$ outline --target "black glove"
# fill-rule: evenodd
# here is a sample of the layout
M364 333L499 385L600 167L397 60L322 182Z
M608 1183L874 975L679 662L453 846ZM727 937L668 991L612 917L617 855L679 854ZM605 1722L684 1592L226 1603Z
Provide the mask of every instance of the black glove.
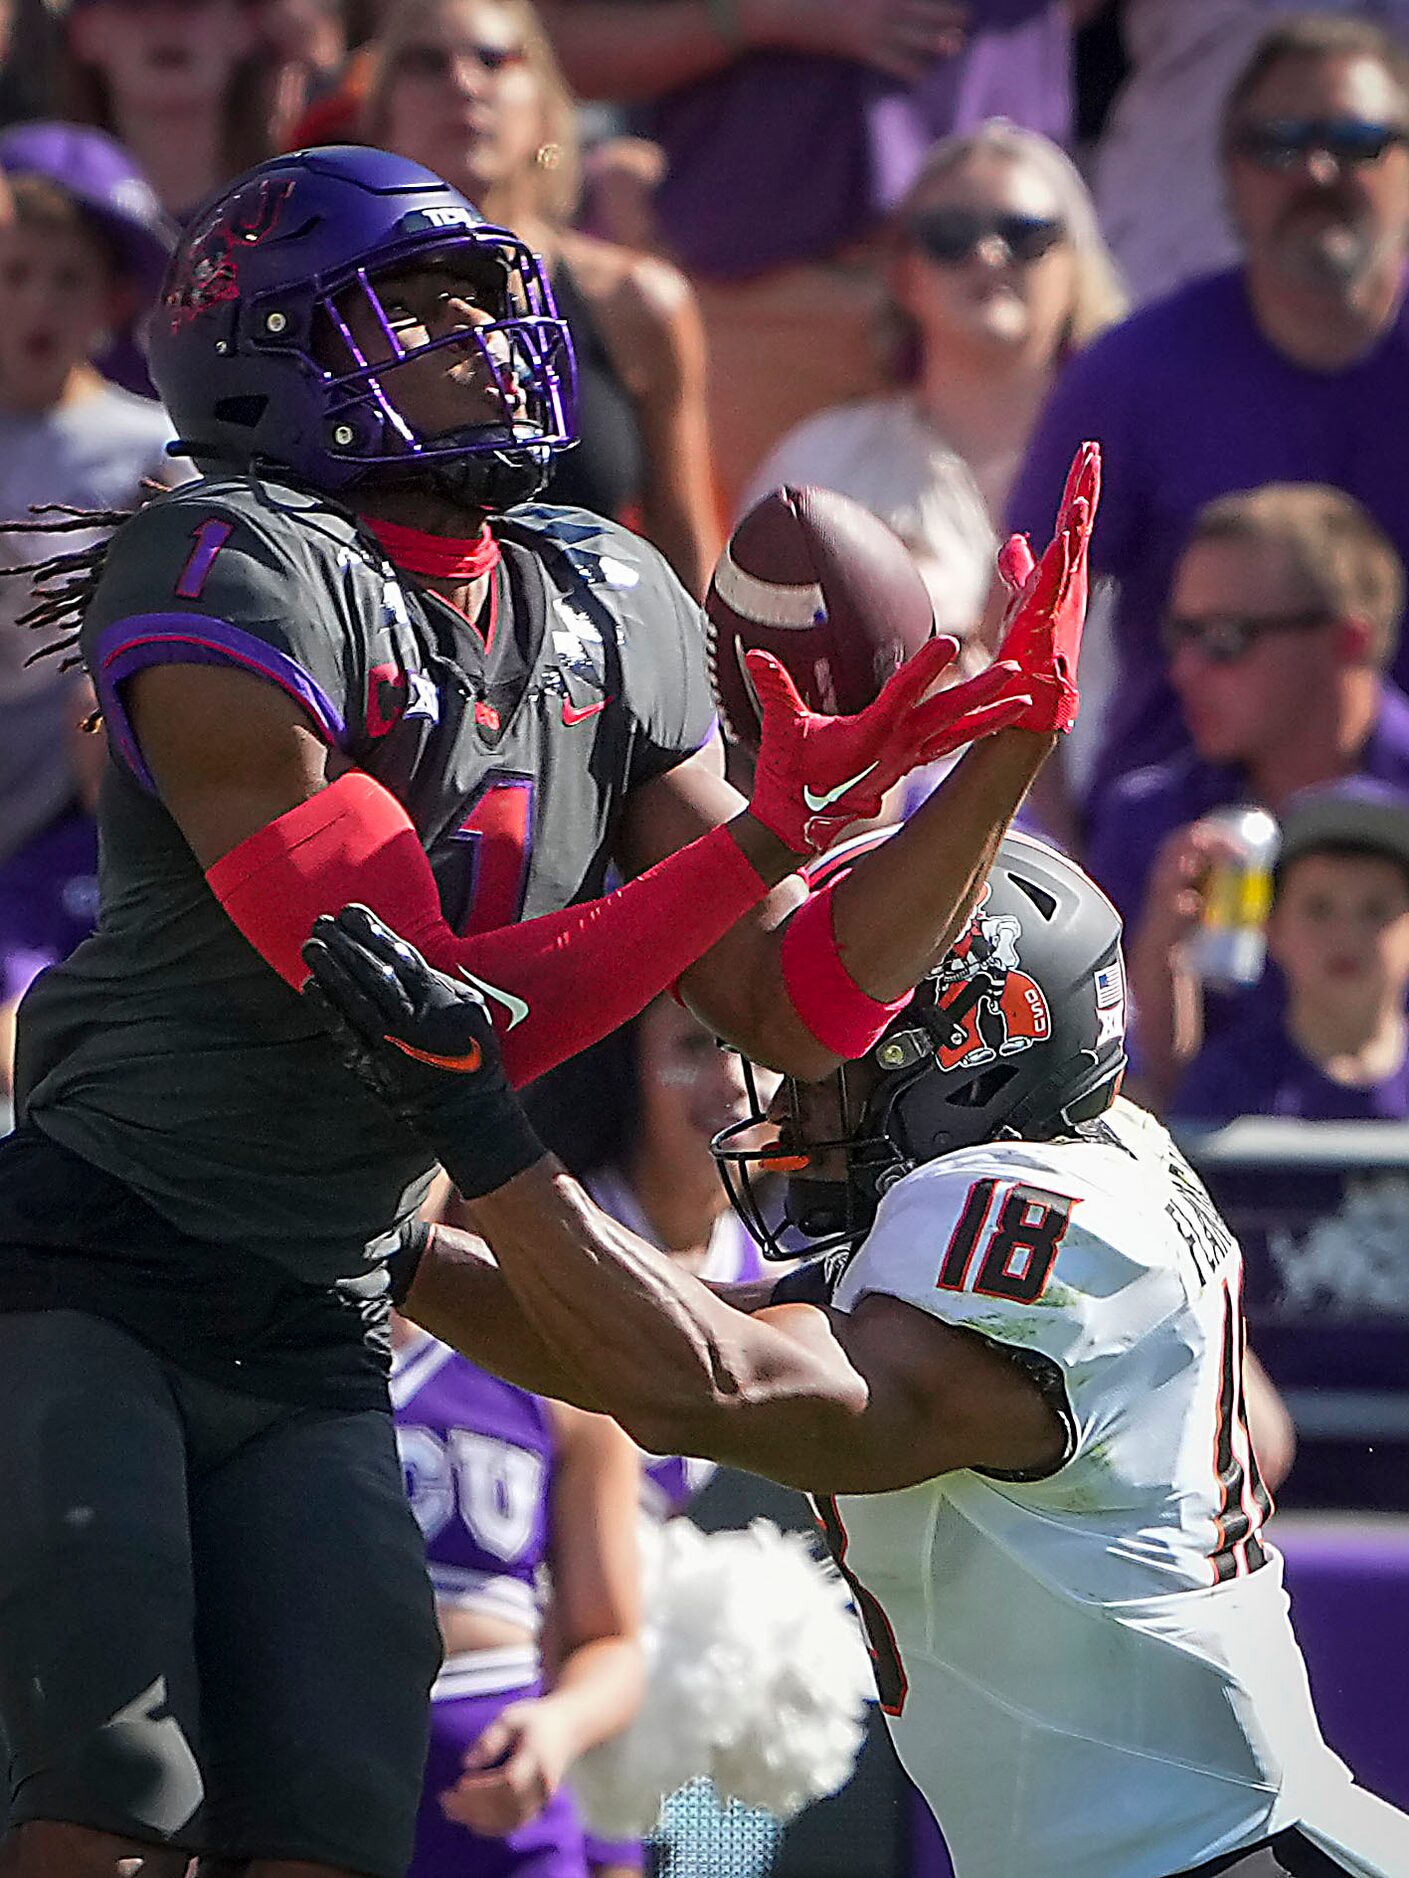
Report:
M364 906L351 905L336 916L320 916L301 954L313 977L302 995L319 1010L344 1047L345 1060L382 1101L426 1140L463 1195L471 1199L495 1190L542 1158L545 1152L505 1076L488 1008L477 990L436 970Z

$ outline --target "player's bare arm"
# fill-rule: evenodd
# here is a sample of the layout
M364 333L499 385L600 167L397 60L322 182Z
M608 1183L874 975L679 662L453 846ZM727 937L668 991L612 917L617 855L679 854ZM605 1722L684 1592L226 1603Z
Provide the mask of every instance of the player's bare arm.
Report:
M268 682L231 667L161 663L136 674L128 689L129 712L142 749L166 806L202 867L209 867L262 828L315 795L349 765L321 741L298 706Z
M461 1227L435 1224L416 1260L414 1275L400 1307L401 1313L482 1367L528 1391L600 1413L605 1406L586 1382L542 1336L525 1316L486 1242L477 1234ZM768 1306L777 1280L767 1277L734 1285L704 1281L708 1290L738 1311L751 1314Z
M878 1001L896 998L918 981L945 952L964 923L1003 834L1051 749L1055 738L1010 728L976 744L891 841L867 857L836 888L834 926L839 954L860 989ZM801 884L791 879L734 926L680 981L681 995L706 1026L757 1061L807 1079L827 1075L843 1060L820 1043L799 1017L788 995L782 972L781 944L783 924L805 897ZM624 865L634 872L714 825L740 803L737 793L701 757L680 765L629 799L620 853Z
M874 1295L847 1318L804 1303L766 1304L772 1281L715 1289L693 1277L597 1208L576 1182L547 1159L473 1207L486 1238L438 1226L402 1309L433 1335L522 1387L609 1413L651 1451L694 1453L818 1493L885 1491L969 1465L1042 1472L1062 1458L1066 1432L1037 1388L1001 1352L896 1300Z
M472 1212L527 1320L633 1437L653 1451L700 1454L811 1492L888 1492L965 1466L1041 1472L1059 1465L1066 1447L1066 1429L1036 1387L1003 1353L894 1299L872 1295L849 1317L790 1302L746 1315L599 1210L569 1176L547 1158L473 1205Z

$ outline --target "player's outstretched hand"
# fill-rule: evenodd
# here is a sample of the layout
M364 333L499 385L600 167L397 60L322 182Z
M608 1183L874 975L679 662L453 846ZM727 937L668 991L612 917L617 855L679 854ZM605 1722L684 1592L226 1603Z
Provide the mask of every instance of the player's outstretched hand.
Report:
M506 1078L487 1006L477 990L435 969L366 907L352 904L337 915L319 917L302 954L312 976L303 991L337 1036L349 1064L382 1101L426 1139L467 1199L491 1192L543 1157L544 1152Z
M958 653L959 641L945 635L927 642L892 676L870 706L851 716L829 716L808 710L784 667L769 653L754 648L744 655L761 710L762 727L750 811L787 847L801 855L820 853L849 825L879 813L886 791L910 770L1019 719L1034 704L1017 664L1002 660L971 680L926 697Z
M1015 598L1004 621L999 660L1017 662L1021 675L1016 685L1032 694L1030 707L1016 721L1017 727L1047 734L1070 731L1076 720L1080 699L1076 681L1080 643L1087 610L1089 544L1099 499L1101 461L1098 443L1082 443L1070 468L1053 538L1040 562L1035 563L1026 537L1012 536L998 553L999 572Z

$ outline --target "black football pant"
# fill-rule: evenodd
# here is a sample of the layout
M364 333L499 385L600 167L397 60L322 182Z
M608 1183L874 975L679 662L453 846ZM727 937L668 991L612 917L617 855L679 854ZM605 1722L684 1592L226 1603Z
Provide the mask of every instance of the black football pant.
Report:
M0 1732L10 1761L9 1821L59 1820L222 1857L302 1860L398 1878L409 1860L426 1747L429 1689L442 1656L420 1535L407 1501L389 1412L304 1409L233 1394L181 1371L113 1323L80 1311L0 1313Z

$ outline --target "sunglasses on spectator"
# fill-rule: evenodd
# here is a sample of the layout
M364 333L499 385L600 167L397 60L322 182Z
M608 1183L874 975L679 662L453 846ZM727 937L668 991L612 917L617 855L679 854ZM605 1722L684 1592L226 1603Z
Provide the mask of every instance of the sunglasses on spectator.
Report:
M404 46L396 57L396 68L401 75L424 80L439 80L451 76L461 58L473 58L485 72L492 74L524 62L527 52L521 47L479 44L453 49L442 46L423 44Z
M1328 119L1276 119L1244 123L1235 133L1231 142L1235 152L1261 168L1274 171L1294 168L1313 152L1325 152L1341 167L1354 168L1378 163L1392 147L1405 143L1409 136L1404 127L1356 118Z
M1065 224L1059 219L1012 213L985 216L970 210L951 208L919 213L910 220L908 231L910 241L929 258L944 265L959 265L971 259L984 241L994 237L1000 239L1014 263L1029 264L1038 261L1066 238Z
M1244 657L1259 639L1277 633L1310 629L1330 623L1330 615L1319 609L1278 615L1250 616L1231 614L1216 614L1201 616L1167 616L1162 627L1162 639L1167 652L1172 656L1182 647L1191 646L1206 660L1215 664L1231 664Z

